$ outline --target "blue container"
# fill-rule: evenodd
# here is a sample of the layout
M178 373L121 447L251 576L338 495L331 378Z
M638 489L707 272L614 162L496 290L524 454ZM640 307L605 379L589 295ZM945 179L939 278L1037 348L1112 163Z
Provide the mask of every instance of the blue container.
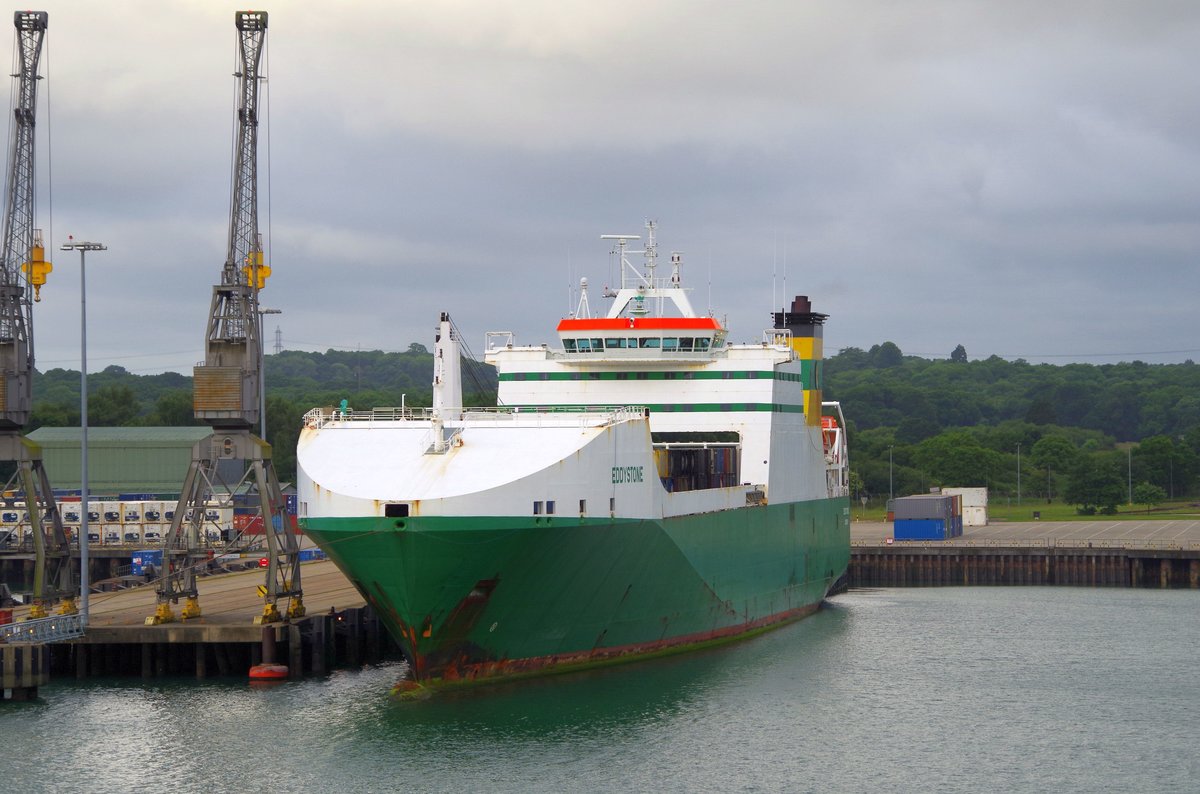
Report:
M320 548L306 548L299 551L299 562L306 562L327 559L325 554Z
M163 549L149 549L134 552L132 558L131 574L135 576L144 576L146 567L153 566L156 574L161 572L162 567L163 553Z
M944 540L953 535L947 535L947 522L943 519L896 519L894 523L894 540ZM949 528L953 531L953 525Z
M143 493L120 493L117 497L117 501L158 501L158 500L155 494Z

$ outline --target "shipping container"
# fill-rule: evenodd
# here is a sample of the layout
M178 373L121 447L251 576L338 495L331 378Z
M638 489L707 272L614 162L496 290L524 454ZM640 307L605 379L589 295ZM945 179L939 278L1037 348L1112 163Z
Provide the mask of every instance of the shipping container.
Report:
M163 502L156 500L151 500L143 503L143 512L142 514L144 523L157 523L162 522Z
M122 533L122 543L128 545L141 545L143 541L142 524L125 524Z
M102 541L104 545L119 545L121 541L122 526L118 523L105 523L102 528Z
M145 576L149 574L157 576L161 573L163 554L162 549L145 549L134 552L132 557L131 574L137 576Z
M164 524L145 524L143 527L143 540L146 545L155 545L161 543L165 530Z
M107 524L119 524L121 520L121 503L118 501L105 501L100 503L101 518Z
M944 519L897 519L894 523L894 530L893 535L895 540L941 541L952 537L953 527L948 528L947 523Z
M301 549L298 556L300 562L307 562L327 559L325 554L320 548L309 548L305 549Z
M986 526L988 522L988 488L942 488L942 494L955 494L962 497L961 512L964 526Z
M893 500L893 511L896 521L914 519L940 519L949 522L956 514L957 499L953 496L938 494L920 494L910 496L900 497Z
M127 525L132 524L141 524L143 521L143 501L121 501L121 509L122 523Z

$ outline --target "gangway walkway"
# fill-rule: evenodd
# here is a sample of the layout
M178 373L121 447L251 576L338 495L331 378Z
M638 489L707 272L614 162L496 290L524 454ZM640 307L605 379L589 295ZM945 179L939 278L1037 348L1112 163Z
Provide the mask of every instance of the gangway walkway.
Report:
M44 643L58 642L83 637L85 632L81 614L59 615L45 618L28 620L17 623L7 624L0 626L0 641L11 642Z

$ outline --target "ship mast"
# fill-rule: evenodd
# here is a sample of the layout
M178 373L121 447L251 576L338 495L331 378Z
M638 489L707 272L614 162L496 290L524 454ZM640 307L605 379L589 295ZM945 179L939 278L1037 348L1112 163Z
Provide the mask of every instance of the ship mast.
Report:
M0 274L0 460L17 464L5 490L15 490L26 503L35 554L34 583L34 606L30 617L45 617L47 604L64 597L60 614L76 613L69 545L42 461L41 448L20 435L31 415L34 362L31 297L28 287L33 286L33 300L40 300L40 289L53 265L45 260L41 230L34 228L35 196L35 136L39 63L48 24L47 11L16 11L14 17L18 71L13 75L15 99L10 141Z
M682 261L681 253L675 251L671 252L672 274L668 279L656 278L657 255L656 224L655 220L646 220L647 240L642 251L627 250L628 241L641 239L640 235L616 234L603 234L600 239L616 240L612 255L618 258L621 278L621 288L615 292L607 290L604 296L615 298L606 317L611 319L621 317L624 312L635 319L646 316L651 312L647 301L657 299L657 314L662 317L666 300L673 302L683 318L697 316L681 283L680 269ZM644 254L644 272L639 271L628 259L628 254Z
M197 444L167 538L167 553L171 559L158 590L158 608L147 624L174 621L170 603L186 598L182 619L200 617L195 571L207 560L205 517L210 498L226 505L243 485L253 485L259 498L262 530L268 545L264 612L256 620L257 624L282 620L276 601L289 597L288 618L304 615L300 583L299 550L272 461L270 445L250 433L259 420L263 385L260 293L272 271L264 262L258 223L257 174L258 100L268 15L264 12L238 11L235 15L241 70L234 75L238 80L238 124L233 163L228 246L220 283L213 287L205 344L205 363L194 368L194 414L213 428L213 435ZM230 486L221 481L222 461L236 461L243 469L242 479Z

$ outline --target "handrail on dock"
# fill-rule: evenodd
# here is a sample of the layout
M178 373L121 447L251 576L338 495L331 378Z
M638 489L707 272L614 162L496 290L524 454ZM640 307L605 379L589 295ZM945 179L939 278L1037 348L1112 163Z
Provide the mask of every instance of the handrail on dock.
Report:
M82 614L58 615L46 618L29 620L0 626L0 640L8 642L48 643L68 640L84 636L85 631Z

